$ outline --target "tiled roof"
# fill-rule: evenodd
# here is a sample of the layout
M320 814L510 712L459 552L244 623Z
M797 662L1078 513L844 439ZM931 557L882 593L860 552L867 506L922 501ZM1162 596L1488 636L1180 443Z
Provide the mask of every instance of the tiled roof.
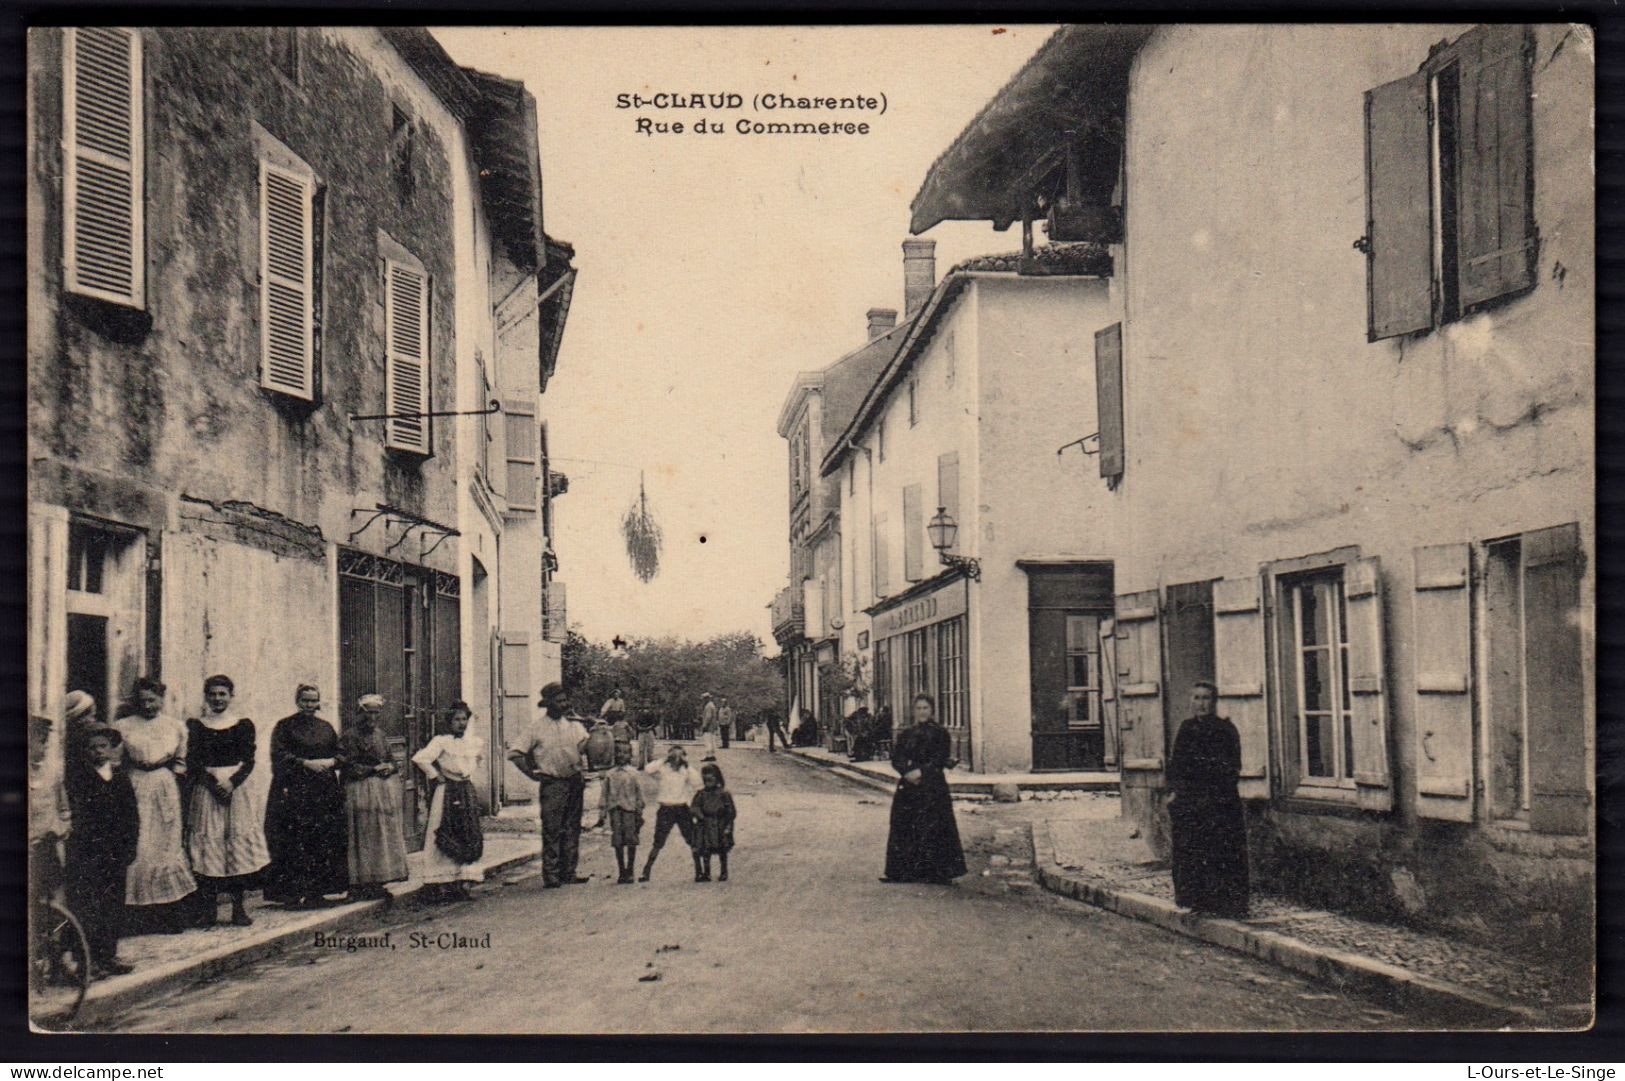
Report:
M1020 251L975 257L964 261L952 268L948 274L966 272L995 272L1088 275L1109 275L1113 266L1108 246L1091 242L1051 244L1035 248L1029 259Z

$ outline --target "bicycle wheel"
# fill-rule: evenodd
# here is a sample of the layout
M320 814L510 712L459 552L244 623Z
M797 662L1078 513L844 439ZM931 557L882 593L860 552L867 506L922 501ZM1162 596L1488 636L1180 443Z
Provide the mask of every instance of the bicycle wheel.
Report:
M36 956L32 959L36 976L32 1011L38 1020L70 1021L78 1014L91 980L91 961L88 941L77 919L64 907L53 901L37 910L40 926L35 928Z

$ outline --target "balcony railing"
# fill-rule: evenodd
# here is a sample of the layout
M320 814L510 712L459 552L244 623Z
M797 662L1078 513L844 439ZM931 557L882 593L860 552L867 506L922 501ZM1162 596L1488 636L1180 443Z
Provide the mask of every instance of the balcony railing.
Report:
M802 584L798 583L793 586L787 586L776 594L771 605L772 629L776 639L782 640L801 636L804 630L804 614Z

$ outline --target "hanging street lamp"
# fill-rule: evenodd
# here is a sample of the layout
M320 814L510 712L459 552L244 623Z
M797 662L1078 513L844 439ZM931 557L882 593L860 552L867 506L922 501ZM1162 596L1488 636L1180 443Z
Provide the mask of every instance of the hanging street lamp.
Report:
M937 551L942 565L960 570L972 581L979 580L981 571L978 559L949 554L957 536L958 522L940 505L927 525L927 532L932 545Z

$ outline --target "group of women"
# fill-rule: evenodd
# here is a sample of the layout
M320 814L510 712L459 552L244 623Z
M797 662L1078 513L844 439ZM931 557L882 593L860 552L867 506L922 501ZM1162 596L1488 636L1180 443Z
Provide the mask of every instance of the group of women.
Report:
M218 674L204 681L204 710L183 722L164 712L165 686L149 676L136 680L133 699L113 725L122 740L122 762L134 792L139 838L125 877L126 933L177 933L188 926L216 924L220 895L230 895L232 924L251 925L244 892L261 887L266 900L292 907L314 907L341 893L353 900L386 896L385 885L408 878L402 790L381 723L384 702L376 693L359 698L353 722L342 734L320 714L320 691L307 683L296 691L297 712L274 724L269 743L270 784L248 784L258 764L256 724L236 707L233 680ZM425 881L447 883L455 896L479 879L483 841L473 780L485 753L482 739L467 732L471 711L460 701L453 707L448 732L434 737L411 761L436 788L431 801L423 869ZM95 702L77 690L67 700L69 729L94 725Z

